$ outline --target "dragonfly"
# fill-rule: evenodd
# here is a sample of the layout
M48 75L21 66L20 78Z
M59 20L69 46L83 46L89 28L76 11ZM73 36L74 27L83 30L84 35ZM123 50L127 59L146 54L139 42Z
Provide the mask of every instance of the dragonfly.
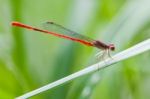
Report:
M29 25L23 24L24 23L14 21L14 22L11 23L12 27L13 26L24 28L31 30L40 32L53 35L54 36L61 38L67 39L72 41L77 42L84 45L89 46L95 47L102 50L102 52L107 53L110 57L110 51L114 51L115 49L115 48L114 44L107 44L99 40L95 40L93 39L78 33L71 30L67 28L65 28L65 27L54 22L48 22L50 21L43 23L43 25L44 29L34 27ZM100 54L99 52L98 57ZM102 57L104 55L103 53Z

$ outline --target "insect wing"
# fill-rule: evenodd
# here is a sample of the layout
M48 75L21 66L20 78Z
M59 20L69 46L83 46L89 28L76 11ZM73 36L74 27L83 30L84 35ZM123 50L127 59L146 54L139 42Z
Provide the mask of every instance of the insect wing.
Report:
M44 29L46 29L46 30L60 34L66 35L70 37L75 38L82 40L88 41L89 42L93 42L94 40L85 36L75 32L60 25L53 22L47 22L43 24Z

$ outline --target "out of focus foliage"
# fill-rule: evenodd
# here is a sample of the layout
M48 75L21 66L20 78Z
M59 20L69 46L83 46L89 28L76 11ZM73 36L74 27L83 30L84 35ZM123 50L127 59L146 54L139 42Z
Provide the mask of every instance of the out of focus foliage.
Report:
M40 87L82 69L89 65L93 64L97 61L94 55L99 51L98 49L81 45L81 44L40 33L19 28L15 28L10 25L11 21L17 21L38 27L41 27L43 22L48 21L53 21L80 33L88 36L94 39L98 39L108 43L112 43L116 45L116 53L142 41L150 37L150 0L0 0L0 99L13 99L13 98ZM82 77L70 82L32 97L32 99L150 99L150 53L147 52L114 65L110 67L92 74Z

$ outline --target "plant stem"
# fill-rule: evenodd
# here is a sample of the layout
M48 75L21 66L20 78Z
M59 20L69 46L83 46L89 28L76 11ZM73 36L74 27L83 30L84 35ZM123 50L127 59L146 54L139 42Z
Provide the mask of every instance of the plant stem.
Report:
M113 64L129 58L133 56L137 55L146 51L150 50L150 39L146 40L136 45L121 52L113 56L111 57L113 58L109 58L96 64L90 66L84 69L70 75L61 79L51 83L39 88L25 94L16 98L17 99L25 99L40 93L53 88L57 86L72 80L76 78L87 74L101 69L111 65Z

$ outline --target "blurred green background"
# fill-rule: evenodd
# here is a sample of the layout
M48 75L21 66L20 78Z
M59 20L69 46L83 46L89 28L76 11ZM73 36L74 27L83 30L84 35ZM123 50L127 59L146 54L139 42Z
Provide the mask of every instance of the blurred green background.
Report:
M12 99L56 80L78 71L96 62L95 54L99 51L98 49L81 45L81 44L44 34L19 28L13 27L9 24L13 21L19 21L33 26L40 27L43 22L48 21L53 21L75 31L88 36L92 38L101 40L107 43L112 43L116 45L116 50L113 54L132 46L150 37L150 0L0 0L0 99ZM30 99L150 99L150 52L147 52L131 58L104 69L77 79L32 97Z

